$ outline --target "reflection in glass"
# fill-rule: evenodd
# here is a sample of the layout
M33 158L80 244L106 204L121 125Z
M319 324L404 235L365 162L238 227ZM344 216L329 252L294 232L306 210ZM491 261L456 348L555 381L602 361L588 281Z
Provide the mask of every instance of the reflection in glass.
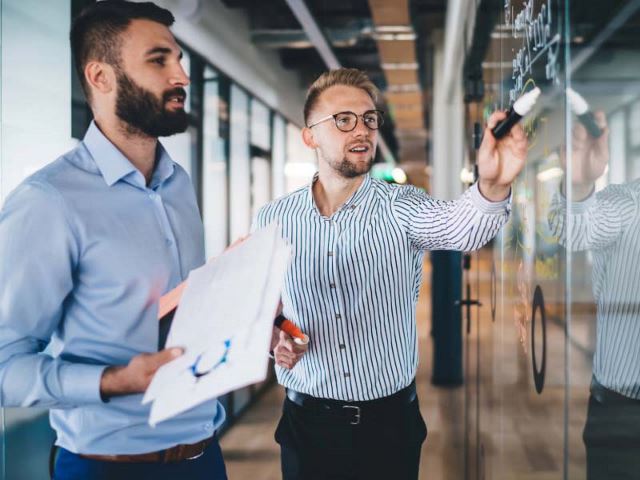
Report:
M593 259L592 271L593 295L596 306L596 341L587 417L584 432L588 478L636 478L640 467L640 458L637 454L640 443L640 279L640 216L640 183L637 178L623 184L611 184L595 194L598 179L605 175L610 162L609 137L605 113L596 112L597 123L605 130L601 136L595 137L579 122L573 126L570 162L566 169L570 185L569 199L558 191L550 211L550 222L561 243L576 252L589 251Z

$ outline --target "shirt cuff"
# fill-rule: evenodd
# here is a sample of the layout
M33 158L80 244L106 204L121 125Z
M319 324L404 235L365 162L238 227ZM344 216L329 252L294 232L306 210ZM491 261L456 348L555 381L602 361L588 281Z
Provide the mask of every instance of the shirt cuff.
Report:
M579 201L575 201L567 202L567 198L565 194L560 187L559 191L560 201L564 204L568 204L570 214L581 214L585 212L592 206L595 201L595 187L587 197Z
M570 213L575 214L581 214L585 212L594 204L595 200L595 195L592 193L589 197L577 202L570 202L569 209Z
M64 390L64 396L65 402L76 405L80 405L96 403L103 403L100 393L100 384L103 372L108 367L104 365L94 365L74 363L66 364L60 371L61 379L61 384Z
M501 201L495 202L489 200L482 195L476 182L468 190L472 204L483 213L490 214L509 214L511 209L511 204L512 190L510 190L509 196L505 199Z

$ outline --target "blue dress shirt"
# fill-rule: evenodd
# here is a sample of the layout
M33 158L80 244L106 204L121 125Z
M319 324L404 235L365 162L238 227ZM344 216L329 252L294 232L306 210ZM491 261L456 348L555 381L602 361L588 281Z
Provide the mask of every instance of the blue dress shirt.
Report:
M225 418L222 406L215 399L152 428L147 423L150 405L141 405L141 394L115 397L105 404L98 393L101 375L106 366L127 364L136 354L158 351L157 299L185 279L190 271L204 264L204 235L194 192L188 175L158 145L156 165L149 186L142 175L93 123L79 146L28 178L8 196L0 216L0 406L49 407L51 423L57 434L57 444L75 453L98 454L133 454L159 450L181 443L193 443L212 435Z

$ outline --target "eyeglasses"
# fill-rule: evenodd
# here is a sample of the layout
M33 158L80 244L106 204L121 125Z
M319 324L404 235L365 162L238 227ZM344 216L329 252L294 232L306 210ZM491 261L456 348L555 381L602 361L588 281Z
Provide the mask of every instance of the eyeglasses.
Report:
M384 112L380 110L369 110L360 115L350 111L341 112L327 116L308 126L309 129L332 118L334 119L336 127L343 132L349 132L355 129L358 121L358 117L362 118L364 125L371 130L377 130L384 124Z

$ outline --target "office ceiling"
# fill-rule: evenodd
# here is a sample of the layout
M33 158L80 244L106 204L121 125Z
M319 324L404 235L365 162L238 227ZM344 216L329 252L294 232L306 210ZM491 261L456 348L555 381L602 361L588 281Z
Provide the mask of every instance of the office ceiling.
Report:
M432 83L432 52L430 48L431 34L435 29L443 29L446 12L446 0L303 0L342 66L364 69L384 95L382 108L389 113L382 133L397 162L403 164L428 165L429 113ZM252 29L252 39L258 46L277 50L285 67L298 72L302 85L307 86L321 73L328 69L285 0L275 0L267 3L262 0L221 0L228 8L245 10Z

